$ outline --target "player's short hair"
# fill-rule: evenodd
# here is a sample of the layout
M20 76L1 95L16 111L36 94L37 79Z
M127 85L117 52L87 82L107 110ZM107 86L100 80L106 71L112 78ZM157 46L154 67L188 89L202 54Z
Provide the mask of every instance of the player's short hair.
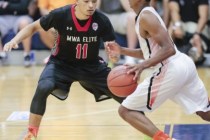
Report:
M150 2L150 0L146 0L146 2Z

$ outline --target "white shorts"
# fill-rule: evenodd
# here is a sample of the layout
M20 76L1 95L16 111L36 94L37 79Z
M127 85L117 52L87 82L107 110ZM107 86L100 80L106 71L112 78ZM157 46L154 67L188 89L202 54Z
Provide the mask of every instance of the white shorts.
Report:
M20 24L23 21L28 23L28 24L33 22L33 19L30 17L26 15L22 16L6 15L1 15L0 18L0 31L2 35L3 38L10 30L12 30L16 33L18 32Z
M145 79L140 83L135 91L123 101L122 105L128 109L141 111L148 112L152 111L156 109L168 99L170 99L181 106L187 114L191 114L197 111L203 111L205 112L210 110L208 99L208 95L203 83L198 76L196 68L193 61L189 57L182 53L179 54L161 67L161 68L157 70L150 76Z

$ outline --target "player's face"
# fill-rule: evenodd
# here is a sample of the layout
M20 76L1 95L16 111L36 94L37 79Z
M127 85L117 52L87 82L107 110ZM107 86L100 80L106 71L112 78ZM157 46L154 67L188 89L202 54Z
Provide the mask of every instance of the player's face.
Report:
M94 11L95 13L97 2L97 0L77 0L77 6L79 7L80 13L86 16L90 16L93 15Z

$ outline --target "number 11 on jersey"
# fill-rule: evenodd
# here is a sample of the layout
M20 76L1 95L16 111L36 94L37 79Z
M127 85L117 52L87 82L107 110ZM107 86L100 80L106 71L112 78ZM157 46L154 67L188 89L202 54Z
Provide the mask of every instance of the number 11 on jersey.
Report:
M87 57L88 44L83 44L85 45L79 44L77 44L76 51L76 58L79 59L86 59Z

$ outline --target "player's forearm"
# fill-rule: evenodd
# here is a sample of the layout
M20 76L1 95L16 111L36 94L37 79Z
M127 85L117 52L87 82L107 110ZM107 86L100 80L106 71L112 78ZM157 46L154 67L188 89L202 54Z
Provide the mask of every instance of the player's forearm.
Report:
M161 62L165 60L176 53L175 49L172 47L168 47L170 48L161 48L161 50L156 53L157 54L152 57L142 62L145 63L143 64L145 69L148 68L149 68L156 65Z
M37 30L34 28L33 24L31 24L27 26L18 32L18 33L12 40L12 41L17 43L18 44L28 37L32 36Z

